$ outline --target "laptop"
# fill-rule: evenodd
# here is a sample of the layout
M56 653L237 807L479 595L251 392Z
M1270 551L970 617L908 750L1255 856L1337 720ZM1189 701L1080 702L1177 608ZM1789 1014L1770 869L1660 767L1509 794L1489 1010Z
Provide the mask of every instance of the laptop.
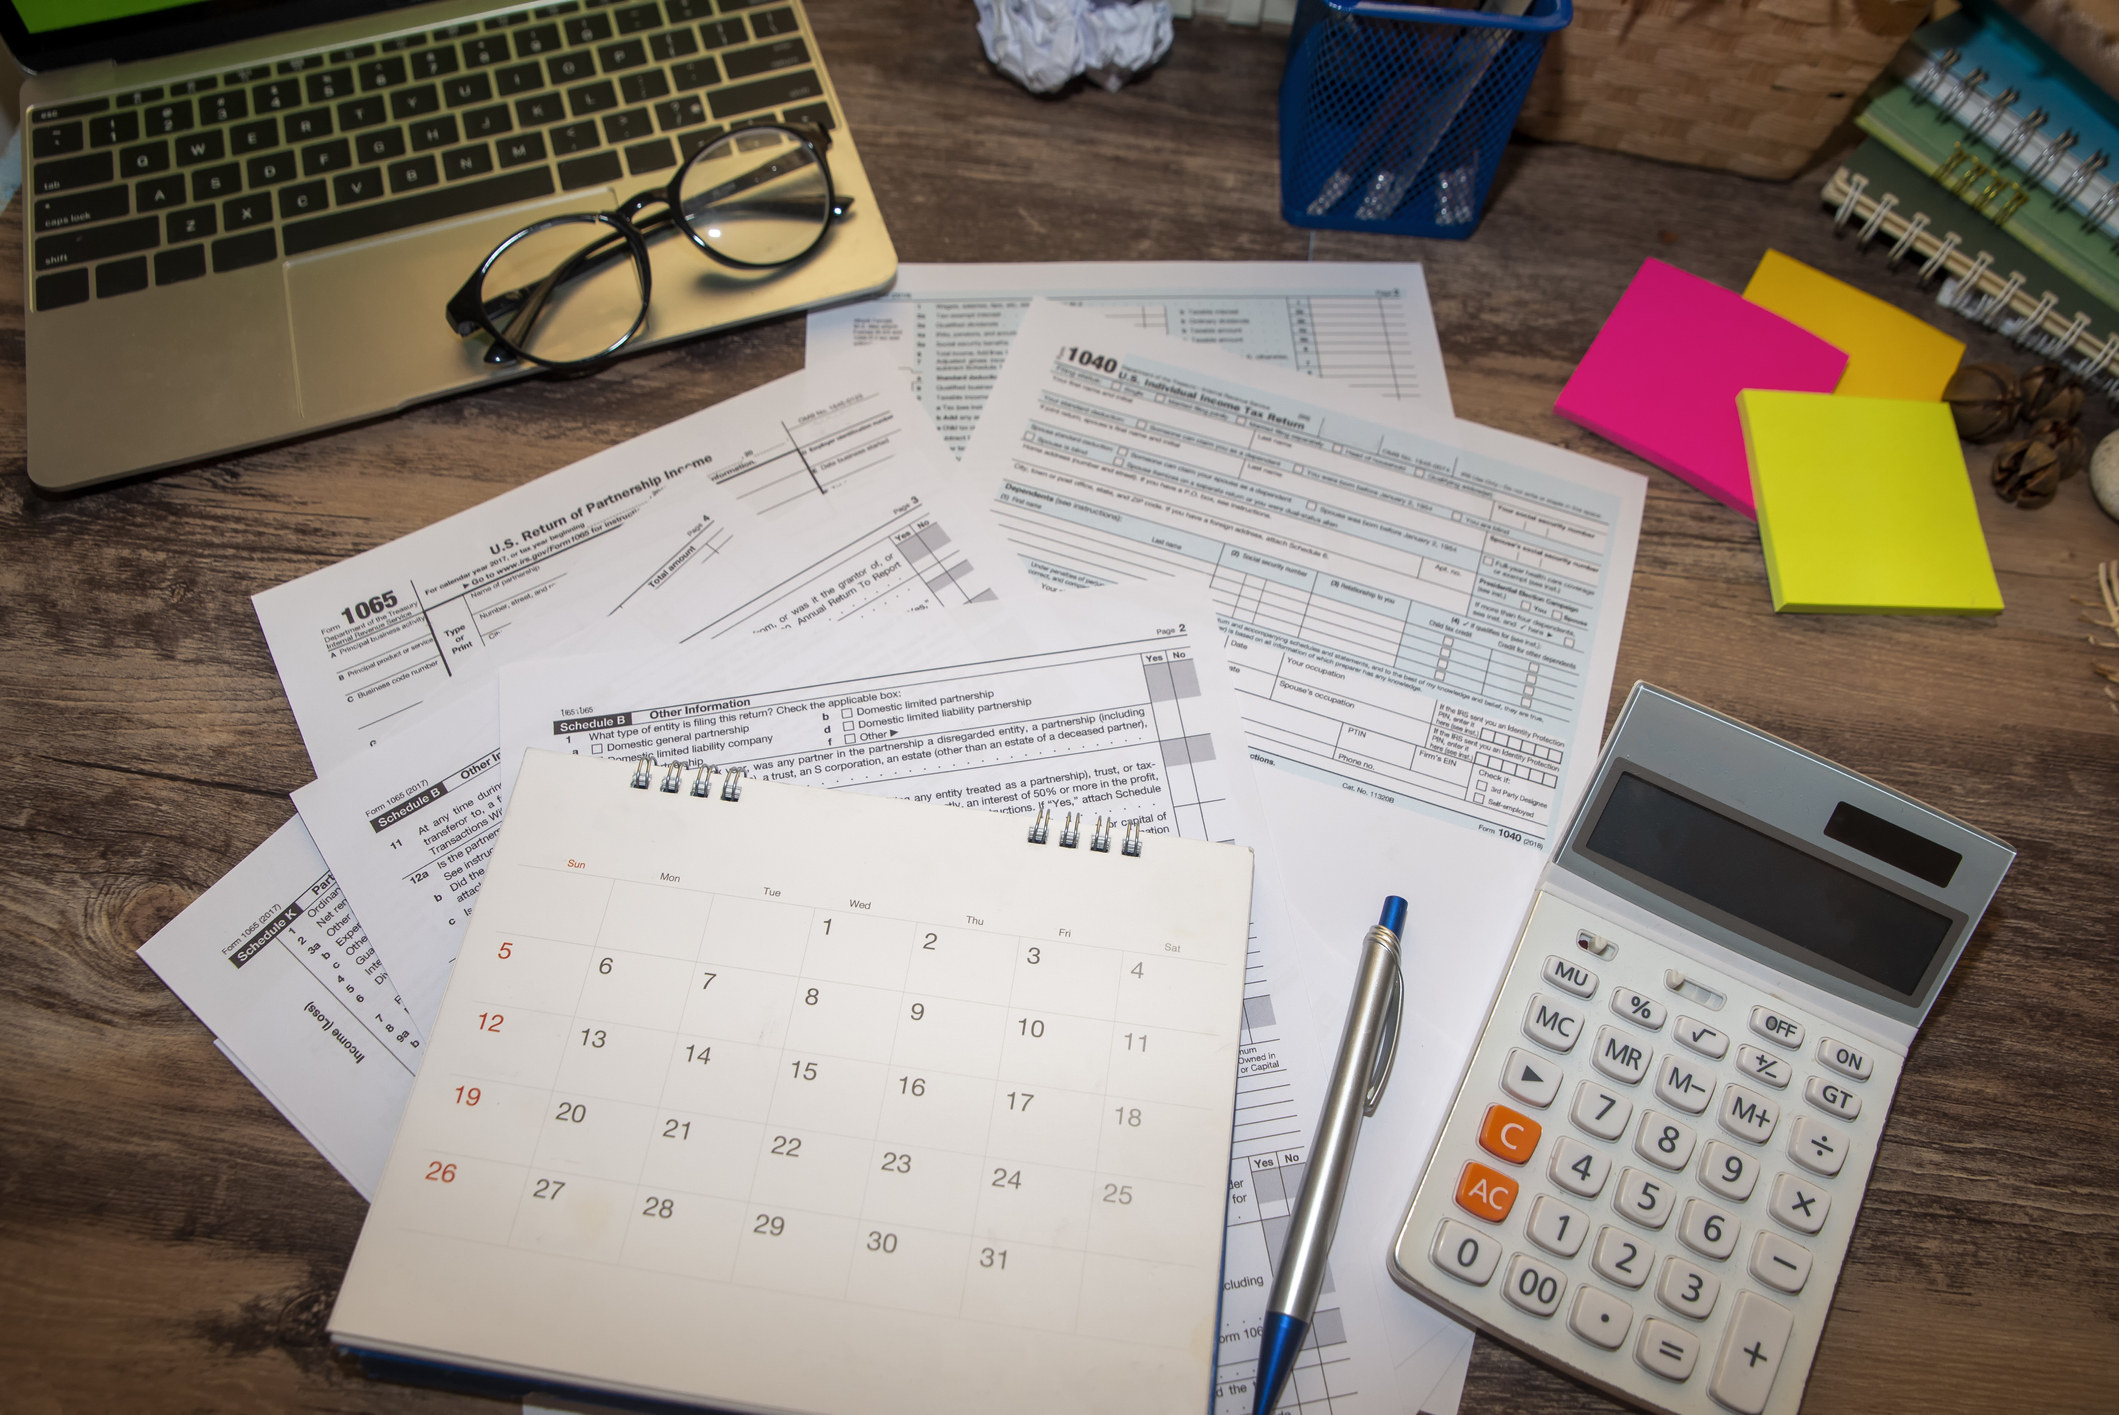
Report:
M897 259L799 0L569 0L530 7L453 0L416 4L363 0L0 0L0 32L32 76L23 86L28 466L36 485L61 490L214 457L537 371L484 362L487 339L458 337L443 307L495 244L532 221L570 211L601 211L669 181L679 162L733 126L764 120L805 121L830 131L829 169L848 210L805 262L764 272L724 268L675 235L652 240L654 293L639 348L881 290L894 278Z

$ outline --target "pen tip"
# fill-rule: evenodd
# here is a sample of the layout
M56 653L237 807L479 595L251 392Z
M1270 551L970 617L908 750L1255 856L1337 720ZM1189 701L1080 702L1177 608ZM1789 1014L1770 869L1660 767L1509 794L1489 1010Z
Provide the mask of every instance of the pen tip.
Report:
M1406 900L1396 895L1387 897L1383 904L1380 925L1402 939L1408 907Z

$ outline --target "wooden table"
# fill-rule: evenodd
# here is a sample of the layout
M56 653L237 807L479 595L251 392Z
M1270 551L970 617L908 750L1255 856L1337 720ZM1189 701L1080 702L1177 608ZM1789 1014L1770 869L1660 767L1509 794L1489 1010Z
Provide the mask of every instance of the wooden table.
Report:
M286 818L310 768L247 600L253 593L436 520L567 462L800 366L799 318L634 358L584 381L531 381L205 467L64 499L35 492L23 475L20 198L0 221L0 728L7 846L0 874L0 1408L28 1412L498 1409L465 1399L368 1384L331 1354L322 1325L359 1227L363 1203L214 1050L206 1032L132 953ZM1913 1049L1808 1391L1811 1411L2113 1410L2119 1376L2119 718L2101 691L2075 603L2119 541L2079 478L2034 514L1977 493L2009 611L1996 620L1773 616L1753 524L1658 471L1652 482L1612 702L1640 677L1723 708L2001 835L2022 855ZM1275 102L1282 38L1203 22L1181 25L1171 62L1126 92L1036 100L989 71L962 0L812 0L811 13L902 257L910 261L1132 259L1424 260L1458 412L1626 465L1641 465L1550 413L1552 399L1643 256L1654 255L1736 288L1768 244L1858 282L1968 339L1976 356L2022 362L1997 338L1937 311L1911 275L1833 235L1810 178L1779 186L1566 147L1512 148L1482 229L1462 244L1305 233L1278 219ZM1465 1411L1606 1409L1604 1398L1482 1338L1471 1363ZM2114 420L2100 405L2087 418L2093 442Z

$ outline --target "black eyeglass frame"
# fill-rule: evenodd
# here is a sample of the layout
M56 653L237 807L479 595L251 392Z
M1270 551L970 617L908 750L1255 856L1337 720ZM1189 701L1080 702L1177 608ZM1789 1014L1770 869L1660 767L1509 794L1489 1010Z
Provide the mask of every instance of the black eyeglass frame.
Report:
M664 186L639 193L610 211L569 213L530 224L501 241L445 305L446 320L460 338L484 332L492 342L482 361L498 365L522 360L552 369L586 368L612 357L645 330L652 293L652 264L647 238L673 226L710 259L737 270L771 270L798 263L813 253L852 204L852 197L838 194L826 155L831 144L829 130L804 120L751 122L737 126L692 153ZM797 140L815 163L825 183L826 217L807 246L784 259L762 262L746 261L715 249L680 213L681 189L692 167L704 154L749 132L781 132ZM631 326L604 349L576 360L542 358L517 344L493 319L494 305L509 316L509 328L528 328L560 286L607 265L621 253L631 257L640 290L640 309ZM591 240L542 280L491 301L481 298L484 279L510 249L523 240L568 225L598 225L610 228L611 236ZM642 221L640 214L659 203L663 209ZM512 295L523 298L513 306L501 303Z

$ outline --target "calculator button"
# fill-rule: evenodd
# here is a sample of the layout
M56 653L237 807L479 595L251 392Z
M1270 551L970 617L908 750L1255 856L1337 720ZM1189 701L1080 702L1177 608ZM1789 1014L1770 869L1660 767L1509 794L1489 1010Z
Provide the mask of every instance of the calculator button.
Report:
M1562 1258L1573 1258L1580 1249L1586 1237L1589 1220L1579 1211L1548 1195L1541 1195L1536 1201L1526 1228L1527 1235L1540 1246Z
M1612 1295L1585 1284L1579 1288L1569 1317L1569 1327L1581 1338L1605 1349L1615 1349L1623 1343L1632 1322L1633 1314L1629 1305Z
M1688 1198L1679 1230L1679 1236L1686 1246L1703 1256L1718 1260L1727 1259L1733 1251L1741 1226L1732 1216L1702 1199Z
M1512 1257L1503 1292L1512 1305L1535 1316L1549 1317L1556 1311L1567 1286L1564 1276L1520 1252Z
M1656 1255L1654 1247L1624 1231L1606 1226L1602 1229L1592 1259L1592 1267L1608 1280L1629 1288L1641 1288L1652 1270Z
M1708 1142L1700 1168L1700 1178L1708 1188L1724 1198L1740 1203L1748 1199L1754 1190L1759 1171L1758 1162L1743 1152L1716 1140Z
M1679 1256L1665 1260L1663 1272L1657 1288L1657 1296L1664 1306L1682 1315L1703 1321L1710 1315L1719 1295L1720 1279Z
M1519 1048L1511 1048L1503 1078L1504 1089L1518 1100L1538 1108L1548 1107L1555 1098L1560 1082L1560 1070Z
M1792 1065L1784 1058L1747 1044L1739 1044L1736 1062L1740 1070L1752 1077L1777 1088L1785 1088L1792 1077Z
M1697 1062L1679 1053L1665 1053L1657 1072L1656 1093L1664 1101L1691 1114L1698 1114L1703 1111L1711 1098L1715 1084L1711 1074L1703 1070Z
M1688 1379L1693 1370L1700 1348L1699 1339L1675 1325L1657 1318L1648 1318L1643 1324L1635 1350L1636 1359L1645 1369L1678 1383Z
M1816 1052L1818 1061L1857 1081L1866 1081L1873 1073L1873 1063L1867 1054L1845 1043L1829 1037L1821 1037Z
M1598 976L1574 960L1551 954L1544 962L1543 975L1548 981L1582 998L1593 996L1598 986Z
M1548 1167L1548 1173L1555 1183L1582 1197L1593 1198L1601 1191L1609 1175L1611 1162L1605 1155L1571 1138L1562 1138L1556 1147Z
M1679 1042L1694 1051L1711 1059L1719 1059L1726 1055L1729 1044L1728 1034L1687 1017L1679 1016L1674 1034Z
M1517 1185L1513 1179L1478 1162L1468 1162L1462 1172L1456 1194L1456 1201L1459 1206L1476 1217L1497 1223L1505 1219L1511 1210L1517 1194Z
M1626 1084L1637 1084L1646 1073L1650 1052L1631 1036L1607 1025L1599 1029L1596 1052L1592 1058L1597 1069L1613 1079Z
M1708 1388L1715 1399L1740 1415L1761 1415L1792 1329L1792 1315L1786 1308L1753 1292L1739 1294Z
M1643 1112L1641 1123L1635 1135L1634 1149L1641 1157L1666 1169L1681 1171L1689 1161L1694 1150L1697 1134L1690 1128L1659 1111L1649 1110Z
M1479 1133L1479 1144L1488 1152L1513 1164L1523 1164L1531 1157L1541 1136L1541 1128L1538 1123L1506 1106L1495 1104L1488 1108Z
M1763 1144L1772 1137L1779 1116L1777 1103L1737 1085L1731 1084L1724 1088L1724 1097L1718 1113L1722 1127L1736 1137L1758 1144Z
M1446 1219L1439 1226L1430 1256L1435 1265L1451 1275L1474 1285L1482 1286L1489 1281L1497 1266L1501 1248L1497 1238L1474 1230L1454 1220Z
M1614 989L1611 999L1611 1007L1616 1014L1651 1030L1660 1030L1667 1016L1667 1010L1662 1003L1631 989L1622 987Z
M1613 1207L1616 1212L1646 1228L1659 1229L1667 1222L1675 1202L1676 1188L1672 1182L1662 1177L1628 1167L1622 1171L1614 1196Z
M1762 1230L1756 1235L1749 1262L1749 1271L1760 1281L1790 1295L1799 1293L1807 1281L1812 1265L1812 1253L1797 1243L1769 1230Z
M1526 1036L1556 1052L1564 1053L1572 1049L1579 1037L1585 1020L1582 1014L1550 1000L1544 994L1534 994L1530 1000L1522 1027Z
M1806 1079L1805 1096L1810 1103L1843 1120L1851 1121L1858 1117L1861 1107L1861 1099L1836 1082L1813 1076Z
M1800 1047L1805 1034L1803 1025L1779 1012L1760 1006L1753 1008L1750 1017L1750 1027L1753 1032L1774 1042L1783 1047L1792 1049Z
M1799 1115L1792 1126L1788 1147L1791 1158L1816 1173L1828 1177L1837 1175L1843 1166L1851 1142L1845 1132L1807 1115Z
M1585 1081L1579 1084L1571 1115L1576 1125L1601 1139L1615 1140L1623 1133L1632 1113L1632 1102L1623 1096L1595 1082Z
M1771 1195L1770 1210L1774 1217L1784 1224L1806 1234L1816 1234L1822 1226L1829 1210L1829 1197L1823 1191L1791 1174L1782 1173L1777 1176Z

